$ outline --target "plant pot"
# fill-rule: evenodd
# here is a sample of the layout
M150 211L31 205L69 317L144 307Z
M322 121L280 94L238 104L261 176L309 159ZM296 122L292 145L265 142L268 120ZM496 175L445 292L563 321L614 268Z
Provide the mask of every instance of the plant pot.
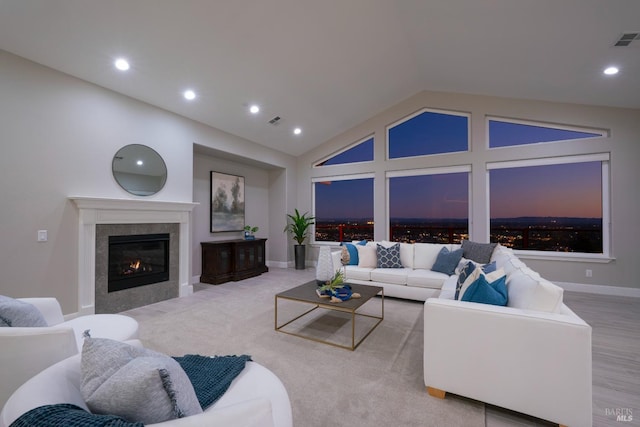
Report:
M295 265L295 269L298 270L303 270L307 267L305 265L306 259L305 261L306 256L305 245L294 245Z

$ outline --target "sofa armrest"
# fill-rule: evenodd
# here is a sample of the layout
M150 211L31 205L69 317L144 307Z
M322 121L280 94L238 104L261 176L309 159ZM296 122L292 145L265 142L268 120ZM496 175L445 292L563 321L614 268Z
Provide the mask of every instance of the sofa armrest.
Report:
M13 327L9 328L0 328L0 366L2 366L2 373L0 377L0 408L16 389L26 381L46 368L77 353L76 341L74 331L70 328L30 327Z
M270 401L266 398L257 398L222 408L209 410L199 414L149 425L149 427L225 427L229 426L240 427L270 427L274 426Z
M45 297L43 298L18 298L22 301L34 305L40 312L43 316L48 326L53 326L63 322L64 318L61 307L56 298L51 298Z
M539 312L467 302L430 298L424 304L424 380L426 386L461 395L565 425L592 425L592 374L591 327L568 309L561 313Z

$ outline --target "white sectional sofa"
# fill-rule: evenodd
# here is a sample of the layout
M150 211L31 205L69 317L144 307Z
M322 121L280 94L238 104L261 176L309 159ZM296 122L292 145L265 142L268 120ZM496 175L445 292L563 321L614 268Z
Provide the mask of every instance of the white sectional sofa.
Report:
M420 243L412 244L400 243L401 268L379 268L371 264L347 265L343 270L349 283L368 284L382 286L386 296L424 301L424 382L430 395L442 398L448 393L460 395L567 426L590 426L592 422L592 374L591 327L563 303L563 290L529 268L510 249L497 245L488 260L506 275L507 306L464 301L455 299L460 268L469 261L463 257L454 274L449 275L431 270L443 246L452 252L462 246ZM341 267L341 250L332 252L334 266ZM365 246L390 246L392 242L368 242Z
M497 268L504 268L509 298L507 306L501 306L454 300L457 278L453 276L444 283L440 297L427 299L424 306L424 381L430 394L442 398L449 392L513 410L566 426L592 426L592 372L591 327L565 305L562 300L562 289L552 284L530 269L508 249L498 246L491 257Z
M403 268L379 268L366 263L358 265L345 265L344 270L346 280L350 283L375 285L383 287L386 296L422 301L438 295L444 283L450 276L446 274L431 270L443 246L452 251L461 248L460 244L406 243L400 243L400 260ZM377 244L390 247L394 242L380 241L382 242L368 242L366 246L376 249ZM334 267L342 265L340 261L341 251L332 251Z

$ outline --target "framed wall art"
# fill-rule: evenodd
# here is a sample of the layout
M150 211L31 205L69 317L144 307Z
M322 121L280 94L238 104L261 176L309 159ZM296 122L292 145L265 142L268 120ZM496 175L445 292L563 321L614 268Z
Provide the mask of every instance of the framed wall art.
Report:
M210 213L210 220L211 232L243 231L245 224L245 181L244 177L211 171L210 176L210 194L211 198Z

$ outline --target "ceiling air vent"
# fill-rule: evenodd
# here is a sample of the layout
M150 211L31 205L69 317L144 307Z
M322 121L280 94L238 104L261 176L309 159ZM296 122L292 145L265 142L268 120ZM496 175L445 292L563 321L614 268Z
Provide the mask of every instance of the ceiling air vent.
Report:
M624 47L629 46L635 39L635 41L640 40L640 31L635 31L637 32L633 32L623 33L622 35L617 41L614 45L615 46L620 47Z
M279 116L277 116L269 120L269 124L276 126L277 125L280 123L281 117Z

